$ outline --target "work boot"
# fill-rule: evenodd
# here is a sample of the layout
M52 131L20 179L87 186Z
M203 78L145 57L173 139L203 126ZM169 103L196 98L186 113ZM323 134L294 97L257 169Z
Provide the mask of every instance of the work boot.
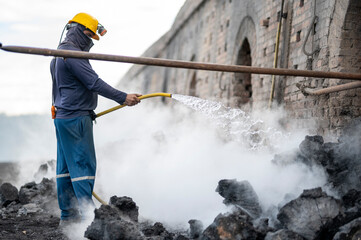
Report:
M64 229L74 224L80 223L81 221L81 219L79 218L74 218L76 219L60 220L58 227L61 229Z

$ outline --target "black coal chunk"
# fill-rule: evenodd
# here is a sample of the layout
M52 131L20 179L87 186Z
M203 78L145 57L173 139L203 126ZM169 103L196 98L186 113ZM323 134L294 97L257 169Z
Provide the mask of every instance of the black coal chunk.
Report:
M98 240L102 239L106 240L115 239L129 239L140 240L145 239L144 235L140 231L136 223L138 217L137 214L135 219L135 209L138 213L138 208L131 198L125 197L119 197L113 196L110 201L110 205L103 205L98 209L95 210L95 216L93 221L86 231L84 236L89 239L94 240ZM129 217L128 213L131 213ZM128 207L130 209L125 209ZM132 218L135 220L134 222ZM111 204L114 203L115 205Z
M294 232L302 236L307 239L314 239L326 224L326 223L331 221L342 212L342 209L340 201L330 196L323 192L321 188L314 188L316 189L306 190L296 199L291 201L281 208L277 217L278 219L285 228Z
M360 206L361 208L361 191L356 190L354 189L350 189L342 198L343 204L346 208L350 208L356 206Z
M346 194L342 197L342 202L343 210L338 216L327 222L319 233L316 239L318 240L327 239L331 239L345 226L352 221L361 217L361 195L359 191L353 189ZM349 239L348 237L344 239Z
M305 163L311 165L314 163L321 164L319 165L325 166L328 162L328 157L326 152L323 147L324 141L322 136L316 135L314 136L306 136L299 146L300 151L303 156L308 160L304 161Z
M3 183L0 188L0 206L3 207L7 207L10 203L19 201L19 197L18 190L16 187L9 183Z
M343 129L342 133L337 142L330 142L324 143L323 137L318 135L312 136L306 136L299 146L299 149L291 153L276 154L272 162L278 165L287 165L297 163L302 163L311 166L316 165L323 168L327 174L328 180L327 186L334 190L338 195L342 197L349 191L353 189L361 192L361 117L351 121L349 125Z
M260 208L258 197L256 193L251 185L248 181L243 181L239 182L234 179L228 180L229 179L224 179L219 181L216 191L223 197L225 198L223 202L227 205L233 205L240 208L245 211L253 218L257 218L261 215L262 211L261 206Z
M357 239L361 239L361 218L358 218L348 223L341 227L334 237L333 240L348 240L348 239L352 240Z
M122 215L125 216L129 217L131 221L138 222L139 211L137 210L139 209L135 202L129 197L125 197L127 196L121 197L114 196L110 198L110 200L109 204L117 208Z
M252 219L248 215L241 211L237 211L229 214L219 214L215 219L213 223L204 230L200 239L204 240L223 239L261 239L263 240L265 236L263 233L258 232L255 228L252 223Z
M341 196L348 192L349 190L354 189L361 191L361 117L352 120L349 125L344 128L341 135L338 140L338 143L332 145L329 152L329 156L332 161L332 166L327 167L333 171L329 171L329 180L333 185L335 189Z
M303 240L306 238L304 238L298 234L292 231L286 229L282 229L275 232L268 232L265 238L265 240Z
M145 227L141 230L145 236L151 239L155 238L156 239L165 239L170 240L174 239L174 234L171 233L166 230L162 223L158 222L157 222L152 226L147 226Z
M191 239L195 239L201 236L201 232L202 233L204 229L203 224L201 221L194 219L192 219L188 221L188 222L190 226L190 230L189 235Z
M19 195L20 202L23 204L34 203L40 204L41 203L52 201L56 200L56 192L55 181L51 179L43 178L43 180L38 184L34 183L36 182L31 182L26 184L20 188Z

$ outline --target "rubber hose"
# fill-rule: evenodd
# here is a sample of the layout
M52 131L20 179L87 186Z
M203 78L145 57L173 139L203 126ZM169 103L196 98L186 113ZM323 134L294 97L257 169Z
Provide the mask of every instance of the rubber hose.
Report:
M143 95L140 97L139 98L140 100L148 98L157 97L167 97L171 98L173 96L169 93L153 93L151 94ZM117 106L104 111L97 114L96 115L97 118L108 113L112 112L116 110L124 107L128 105L122 104L124 105L119 105Z

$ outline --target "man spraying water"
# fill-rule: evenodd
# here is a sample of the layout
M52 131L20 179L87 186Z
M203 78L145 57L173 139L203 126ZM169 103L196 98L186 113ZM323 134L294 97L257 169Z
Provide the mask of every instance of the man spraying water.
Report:
M97 105L98 94L115 101L120 104L131 106L138 104L140 101L140 94L128 94L112 87L102 80L92 68L88 59L66 58L58 58L53 59L50 66L53 83L53 103L52 110L56 132L57 142L57 170L56 172L58 201L61 212L61 217L60 226L64 226L68 224L84 218L85 210L89 205L94 205L92 199L92 194L94 186L96 169L96 158L93 137L93 130L94 110ZM67 50L83 51L88 52L93 45L92 39L100 40L98 34L102 36L106 33L105 28L95 18L88 14L84 13L79 13L70 20L65 27L68 30L64 41L59 44L58 49Z

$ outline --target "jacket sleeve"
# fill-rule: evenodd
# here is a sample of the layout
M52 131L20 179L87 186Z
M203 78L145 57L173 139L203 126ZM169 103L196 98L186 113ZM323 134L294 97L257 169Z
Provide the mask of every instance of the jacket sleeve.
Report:
M76 78L79 79L88 90L98 93L102 96L113 100L120 104L124 104L127 94L127 93L118 90L114 88L102 80L92 68L88 60L86 59L81 59L67 58L66 61L69 68Z

